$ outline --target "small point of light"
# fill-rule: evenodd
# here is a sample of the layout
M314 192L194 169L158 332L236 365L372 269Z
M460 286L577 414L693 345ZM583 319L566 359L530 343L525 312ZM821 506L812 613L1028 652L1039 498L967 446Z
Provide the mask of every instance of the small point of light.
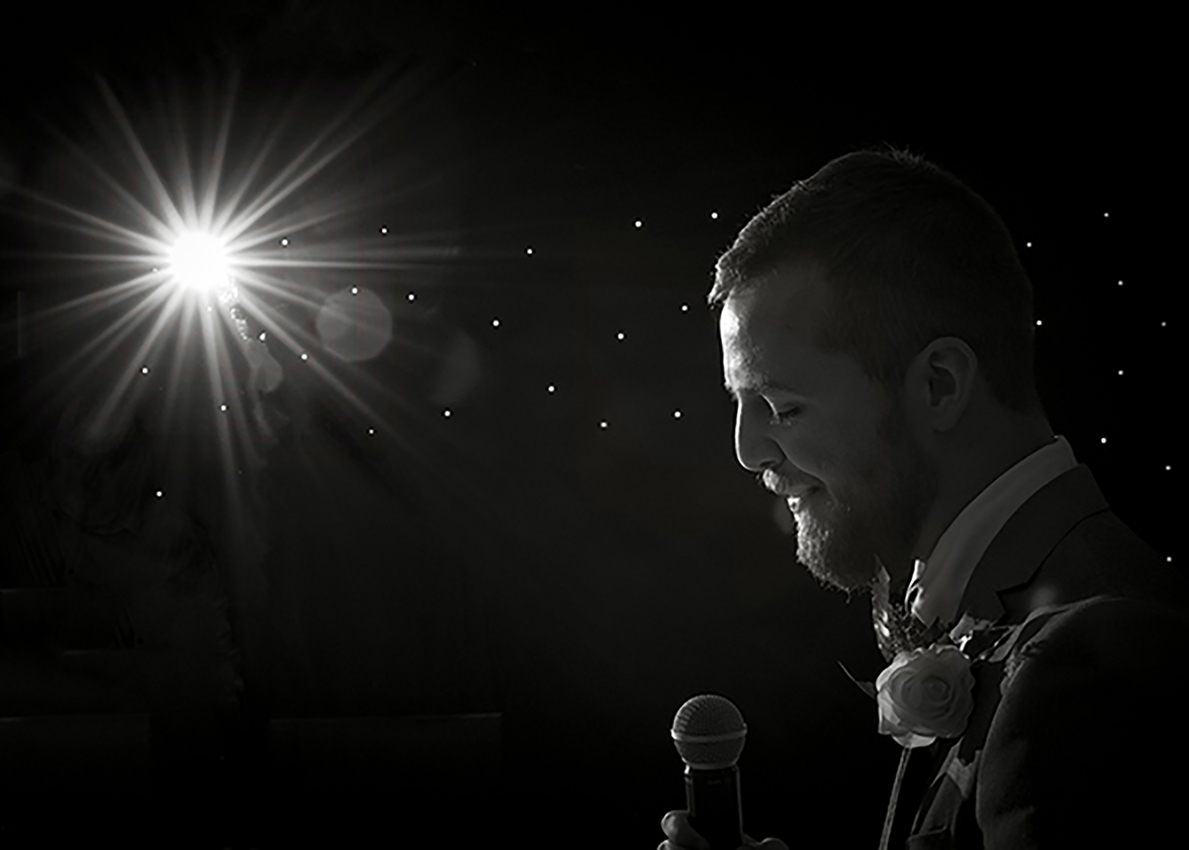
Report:
M286 238L282 238L280 241L280 245L283 247L288 247L290 241Z
M1108 213L1104 213L1104 218L1109 218L1109 211Z
M609 426L608 425L606 421L602 421L601 423L600 421L600 428L605 429Z
M681 308L682 313L683 312L688 312L688 305L683 304Z
M1032 243L1030 242L1026 242L1026 247L1030 248L1032 247Z
M494 319L492 323L493 327L498 327L500 326L500 322L498 318Z
M369 428L368 431L369 435L374 435L375 433L375 429L373 428Z
M163 497L163 491L159 490L158 489L155 493L155 497L159 499Z
M207 312L211 312L212 311L212 307L211 306L207 306Z
M619 332L617 336L618 340L622 340L626 337L625 336L623 332Z
M1121 288L1124 285L1122 280L1120 280L1119 279L1118 284Z
M415 297L414 293L410 292L406 298L410 301L414 301Z
M526 254L531 255L533 254L533 248L529 246L526 250Z
M153 272L155 273L159 273L159 268L157 267L153 267Z
M642 228L643 224L642 220L636 220L635 222L635 226L637 229Z
M259 340L263 342L264 341L266 340L266 332L262 331L259 335Z
M449 409L445 409L447 410L444 410L444 415L445 417L449 417L451 416L451 412Z
M221 404L219 409L223 412L226 412L227 408L227 404Z
M680 410L678 410L674 412L674 418L678 418L677 419L681 418L682 414Z
M555 386L553 385L549 385L547 389L548 393L554 393L555 391Z
M351 291L352 295L357 295L359 291L357 287L352 287Z
M718 213L715 211L711 213L711 218L716 220L718 217Z
M308 360L308 354L306 353L302 353L300 358L304 361Z
M150 368L146 365L147 366L142 366L141 373L146 375L150 373Z
M388 234L388 229L385 225L380 228L380 232L383 236Z

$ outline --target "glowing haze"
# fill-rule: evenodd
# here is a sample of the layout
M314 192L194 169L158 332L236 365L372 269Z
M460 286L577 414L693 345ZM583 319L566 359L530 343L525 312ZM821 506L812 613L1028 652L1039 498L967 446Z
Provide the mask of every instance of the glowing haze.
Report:
M354 186L336 180L331 190L315 192L313 180L410 95L439 80L394 80L389 66L361 85L326 124L306 119L293 123L293 107L280 120L256 119L265 136L230 143L232 119L239 88L238 72L233 74L221 105L209 96L204 110L182 110L177 91L172 103L130 113L103 79L97 82L105 112L96 123L112 150L93 148L50 128L82 169L77 182L101 188L85 205L77 200L73 183L62 196L19 186L16 190L37 204L37 223L75 234L75 242L55 241L55 248L78 245L78 237L96 247L38 255L53 262L81 261L90 293L26 319L44 325L60 321L79 342L46 379L42 402L55 410L86 396L86 439L100 446L111 445L125 430L140 400L150 400L161 427L202 423L216 435L227 479L234 481L237 467L257 465L272 434L262 410L262 397L276 390L284 379L283 359L321 379L369 422L368 433L396 433L347 384L362 385L399 409L408 407L351 364L378 356L392 341L390 315L381 298L356 285L333 294L327 288L345 272L396 269L455 254L456 249L420 246L376 228L373 237L315 241L300 237L388 200L374 173ZM298 134L303 145L288 159L264 168L283 133ZM199 161L192 162L187 120L204 125ZM77 337L82 318L99 327L92 339ZM316 328L299 318L332 310L334 322L321 316ZM319 332L333 324L335 340L319 339ZM402 422L402 443L415 422ZM300 269L313 271L302 280L289 273ZM114 153L105 168L96 155ZM356 336L368 343L344 348ZM361 331L340 327L344 322L357 324ZM294 193L304 187L300 205Z

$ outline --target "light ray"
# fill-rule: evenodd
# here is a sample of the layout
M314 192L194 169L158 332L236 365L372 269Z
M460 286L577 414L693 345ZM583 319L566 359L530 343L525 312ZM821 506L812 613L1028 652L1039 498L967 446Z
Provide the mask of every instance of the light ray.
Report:
M168 380L164 383L165 395L162 421L166 423L172 422L183 387L183 371L185 363L185 354L189 348L195 332L195 327L199 319L195 303L191 301L182 306L178 324L178 332L174 338L173 355L170 359L168 375Z
M162 181L156 169L152 164L123 108L118 101L105 80L99 79L100 90L141 169L143 175L150 183L154 191L155 199L166 215L166 225L174 234L184 230L186 225Z
M161 301L177 302L178 294L160 290L154 290L65 361L60 368L60 372L69 372L78 362L89 362L93 369L141 324L148 319L151 310Z
M145 249L164 244L160 240L97 216L56 201L38 193L26 192L19 188L15 190L36 202L84 221L91 226L87 227L67 221L48 219L40 219L45 223L51 223L59 229L75 232L101 239L106 238L129 247ZM160 224L146 209L145 213L152 223ZM145 259L142 254L139 259Z
M305 160L312 155L318 146L347 121L351 114L356 110L373 94L384 78L377 74L321 133L306 146L305 150L260 193L256 202L248 207L238 220L227 228L232 239L254 224L260 217L311 179L362 137L383 115L378 110L337 146L327 153L313 166L305 171L300 178L286 184L290 174L298 169Z
M44 320L61 314L82 312L83 308L117 306L123 301L129 300L141 291L151 287L156 274L146 274L134 279L115 284L105 289L81 295L57 305L53 305L42 310L37 318ZM55 254L47 255L21 255L51 259L61 259L62 255Z
M186 141L190 130L177 96L158 116L164 129L166 155L154 158L155 140L139 136L130 112L105 80L98 81L102 104L110 114L120 148L130 154L130 180L105 167L80 145L55 130L54 135L111 202L122 206L115 216L40 193L24 192L57 230L77 234L115 250L83 246L69 251L22 254L132 275L40 311L39 320L78 320L105 311L113 315L96 333L58 363L51 377L59 398L67 398L109 371L91 425L94 434L106 433L109 424L124 417L145 393L161 393L162 422L213 428L224 481L234 505L240 497L234 481L238 462L260 467L271 433L260 411L260 363L279 371L265 344L249 336L244 312L265 329L271 342L297 354L322 351L319 338L281 313L275 305L284 301L316 315L327 293L282 276L288 270L368 272L417 268L458 258L457 235L386 240L382 250L358 241L338 243L337 249L308 244L300 257L264 247L313 227L342 220L379 196L377 186L317 193L307 210L287 212L296 192L310 186L394 109L398 89L380 91L392 68L377 74L269 176L265 176L270 157L297 113L296 100L285 109L284 120L272 122L265 139L242 151L245 168L232 161L232 125L241 80L237 69L223 97L208 96L208 124L215 125L212 145L203 137L192 151ZM380 398L397 409L415 414L414 406L367 373L324 354L302 362L302 368L333 391L346 407L406 447L410 459L441 476L417 445L418 435L406 425L399 429L381 419L366 398ZM227 283L199 292L180 286L170 260L180 237L198 232L220 239L230 256ZM250 370L251 387L239 386L244 370ZM151 360L155 376L150 379L140 369ZM127 352L128 362L115 362L118 352Z
M239 70L234 69L229 87L226 106L222 111L222 122L216 133L212 160L207 175L207 182L204 188L202 209L200 214L201 226L208 230L213 229L218 189L222 179L227 149L230 137L231 120L234 109L235 99L239 84Z
M129 387L136 378L134 369L125 369L119 376L115 385L96 415L97 425L101 430L107 424L117 405L122 403ZM157 313L157 318L152 327L141 343L132 359L132 363L144 362L149 351L157 345L165 328L175 322L175 310L163 309ZM170 298L176 301L176 293Z
M84 162L106 187L112 193L135 210L143 224L150 226L158 240L168 239L171 233L169 226L140 201L136 196L95 162L94 158L87 154L83 148L55 128L49 127L50 131L59 142L63 144L70 153ZM125 233L131 238L137 240L153 238L144 234L121 227L105 219L79 211L65 205L60 205L53 199L37 193L28 193L36 201L52 208L60 208L73 215L82 216L91 220L98 227ZM131 246L135 247L139 242L134 242ZM66 226L63 222L60 226Z

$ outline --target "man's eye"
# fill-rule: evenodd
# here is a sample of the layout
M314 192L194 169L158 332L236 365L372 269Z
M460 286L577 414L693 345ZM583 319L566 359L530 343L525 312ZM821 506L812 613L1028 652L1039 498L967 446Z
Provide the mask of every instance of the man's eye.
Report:
M772 420L772 424L787 424L793 420L802 410L798 407L794 407L784 411L773 411Z

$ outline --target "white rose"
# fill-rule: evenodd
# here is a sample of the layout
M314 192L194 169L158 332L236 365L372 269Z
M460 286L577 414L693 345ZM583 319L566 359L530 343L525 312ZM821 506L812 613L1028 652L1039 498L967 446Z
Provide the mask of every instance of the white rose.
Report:
M927 746L937 738L956 738L962 734L973 709L973 690L974 682L969 659L954 645L941 645L899 653L888 668L881 673L876 682L880 733L890 735L906 748Z

